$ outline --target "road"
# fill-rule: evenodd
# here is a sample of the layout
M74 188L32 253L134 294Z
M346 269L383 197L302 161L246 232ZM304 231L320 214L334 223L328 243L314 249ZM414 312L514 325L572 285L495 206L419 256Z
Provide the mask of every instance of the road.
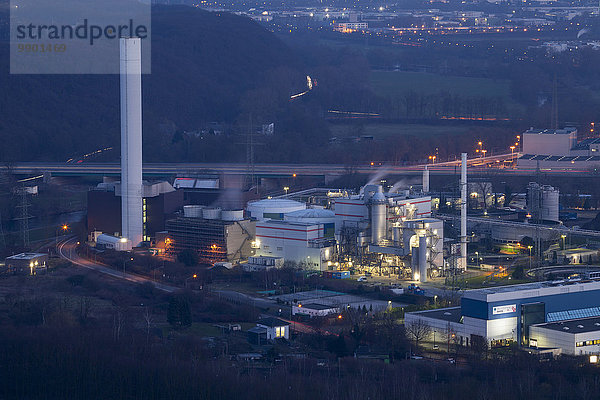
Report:
M350 173L371 174L384 171L389 174L400 175L415 175L421 173L425 165L399 166L375 163L373 165L309 164L255 164L255 175L266 177L291 177L295 174L299 176L341 176ZM21 162L8 165L3 168L17 174L39 174L44 171L56 175L75 176L84 175L120 175L120 163L78 163L72 164L45 162ZM236 163L146 163L143 167L144 175L151 176L180 175L206 173L221 173L231 175L244 175L248 173L247 165ZM499 165L519 155L504 154L482 158L476 158L468 160L469 174L473 175L490 173L491 170L496 174L528 176L537 173L535 169L489 168L487 165ZM460 160L455 161L443 162L427 165L431 175L453 175L459 172ZM590 171L562 170L542 171L546 174L586 174Z
M76 238L73 237L59 243L58 248L58 253L60 257L71 262L77 266L98 272L119 279L128 281L134 283L140 284L148 282L152 283L157 289L168 293L172 293L182 289L181 288L153 281L152 279L138 275L115 270L105 265L93 262L93 261L80 257L75 250L76 246Z
M477 217L467 216L467 222L475 224L485 224L512 227L518 229L529 229L533 231L537 230L541 231L554 232L556 236L563 234L575 236L596 238L600 238L600 231L582 229L574 227L570 228L561 224L557 225L545 225L516 221L504 220L490 216L486 217ZM456 221L461 217L459 215L443 214L436 214L436 218L451 222Z
M143 276L115 270L105 265L80 257L75 250L76 246L76 237L71 237L59 243L58 248L58 253L61 258L69 261L77 266L98 272L119 279L138 284L142 284L148 282L152 283L157 289L169 293L173 293L183 288L158 282ZM230 290L217 290L212 292L229 301L236 303L243 303L264 309L278 307L277 303L272 300L254 297L238 292Z

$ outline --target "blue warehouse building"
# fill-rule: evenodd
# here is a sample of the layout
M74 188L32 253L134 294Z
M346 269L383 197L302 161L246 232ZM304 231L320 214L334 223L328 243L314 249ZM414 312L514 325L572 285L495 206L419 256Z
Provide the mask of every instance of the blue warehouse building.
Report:
M406 323L422 320L430 325L436 333L451 330L458 336L462 344L468 345L474 336L484 337L491 345L501 345L511 341L516 341L522 345L530 345L530 326L595 317L600 317L600 281L588 280L586 281L568 281L542 282L465 291L461 301L461 307L407 313Z

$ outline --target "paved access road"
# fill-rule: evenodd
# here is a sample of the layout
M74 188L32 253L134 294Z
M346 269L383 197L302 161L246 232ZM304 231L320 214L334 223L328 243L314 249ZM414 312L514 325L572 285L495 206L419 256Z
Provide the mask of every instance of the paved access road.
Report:
M150 282L158 289L168 293L172 293L182 289L179 287L156 282L149 278L134 274L117 271L105 265L80 257L75 250L76 244L76 238L73 237L59 243L58 248L58 253L60 257L71 262L77 266L91 270L120 279L139 284Z

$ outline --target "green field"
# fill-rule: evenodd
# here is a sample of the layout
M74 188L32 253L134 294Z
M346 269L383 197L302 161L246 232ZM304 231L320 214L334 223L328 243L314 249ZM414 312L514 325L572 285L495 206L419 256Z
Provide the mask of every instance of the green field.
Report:
M386 95L401 94L408 91L413 91L420 94L438 94L441 90L454 94L470 97L502 97L509 101L510 93L510 82L507 80L498 80L483 78L452 76L446 76L438 74L421 72L403 72L381 71L373 71L370 77L371 85L374 91L381 95Z
M338 137L372 135L376 138L381 138L392 137L400 135L410 135L422 137L425 136L434 136L447 134L458 135L464 134L468 131L478 127L471 125L435 125L413 124L387 123L368 122L358 126L355 124L341 124L343 123L330 124L330 129L333 137Z

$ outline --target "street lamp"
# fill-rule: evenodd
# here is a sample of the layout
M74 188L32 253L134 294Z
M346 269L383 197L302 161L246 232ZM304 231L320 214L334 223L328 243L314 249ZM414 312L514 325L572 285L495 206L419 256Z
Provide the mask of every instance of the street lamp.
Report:
M63 234L67 232L65 231L68 231L68 227L69 228L67 224L63 224L55 229L55 250L58 254L57 246L58 242L58 233L59 229L62 230Z
M561 249L566 250L566 241L565 243L566 236L567 235L563 234L561 236L563 244L563 248Z
M123 275L125 275L126 260L124 257L123 262ZM131 256L130 261L132 261L135 259L132 257Z
M287 196L289 189L289 188L290 187L287 186L283 187L283 188L285 192L286 197Z
M193 280L197 279L197 274L194 274L190 277L186 278L185 283L185 288L189 287L188 286L188 281L191 279L195 279Z
M533 247L532 245L528 245L527 247L529 251L529 267L530 271L532 267L531 262L532 264L532 259L531 261L532 256L531 252Z

